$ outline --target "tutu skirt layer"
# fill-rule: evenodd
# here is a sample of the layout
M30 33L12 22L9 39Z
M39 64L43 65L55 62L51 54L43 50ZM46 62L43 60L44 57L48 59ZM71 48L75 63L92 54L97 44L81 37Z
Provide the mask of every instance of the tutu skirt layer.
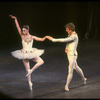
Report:
M44 50L42 49L33 48L30 50L23 50L25 49L18 50L11 52L12 56L16 57L14 58L23 59L30 59L35 58L41 56L44 52Z

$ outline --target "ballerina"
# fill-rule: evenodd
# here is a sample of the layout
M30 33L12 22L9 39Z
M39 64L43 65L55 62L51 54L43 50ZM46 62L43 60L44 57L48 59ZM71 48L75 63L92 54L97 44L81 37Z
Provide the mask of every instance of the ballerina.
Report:
M45 37L41 38L30 34L29 31L29 26L27 25L23 25L22 30L21 29L19 25L18 21L16 17L12 15L8 15L13 19L14 19L17 29L22 41L22 47L24 47L20 50L16 50L12 52L11 51L12 56L16 57L14 58L22 59L22 61L25 67L26 71L26 77L27 77L30 90L32 91L32 86L33 84L31 80L31 73L40 66L44 63L44 62L40 56L44 53L44 50L43 49L39 49L35 48L32 47L33 43L34 40L39 41L43 41L47 38ZM30 65L29 61L30 59L35 62L37 63L30 69Z

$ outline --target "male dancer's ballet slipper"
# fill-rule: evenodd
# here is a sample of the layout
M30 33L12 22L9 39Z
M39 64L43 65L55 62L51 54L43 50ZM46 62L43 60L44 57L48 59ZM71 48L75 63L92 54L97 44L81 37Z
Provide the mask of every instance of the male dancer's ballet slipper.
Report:
M84 81L84 86L86 84L87 78L86 78L82 81Z
M66 84L65 87L65 91L67 91L68 93L69 89L67 85Z

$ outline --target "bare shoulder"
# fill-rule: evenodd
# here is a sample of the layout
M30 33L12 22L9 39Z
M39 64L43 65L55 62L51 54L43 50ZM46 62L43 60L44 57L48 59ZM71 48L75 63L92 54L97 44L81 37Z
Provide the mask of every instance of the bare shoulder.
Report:
M34 40L36 37L37 36L31 35Z

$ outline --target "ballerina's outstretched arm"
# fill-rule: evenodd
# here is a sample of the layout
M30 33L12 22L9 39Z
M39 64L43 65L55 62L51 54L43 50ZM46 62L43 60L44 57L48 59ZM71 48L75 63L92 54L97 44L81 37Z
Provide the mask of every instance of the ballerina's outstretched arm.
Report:
M32 36L33 39L37 41L44 41L46 38L46 36L42 38L36 36Z
M16 17L12 15L9 15L9 18L10 16L13 20L14 19L17 29L20 35L21 35L21 29L19 25L18 21Z

